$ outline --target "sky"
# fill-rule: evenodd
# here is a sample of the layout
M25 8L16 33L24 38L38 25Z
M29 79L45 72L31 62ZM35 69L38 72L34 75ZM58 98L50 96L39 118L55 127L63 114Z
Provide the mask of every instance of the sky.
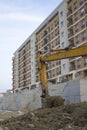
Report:
M14 53L20 46L35 30L48 16L62 1L63 0L0 0L0 93L5 92L10 89L12 89L12 58Z

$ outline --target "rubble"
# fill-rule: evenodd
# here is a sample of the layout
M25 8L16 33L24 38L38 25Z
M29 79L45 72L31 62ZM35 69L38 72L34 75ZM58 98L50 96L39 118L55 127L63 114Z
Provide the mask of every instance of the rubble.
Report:
M50 98L50 96L46 98L46 102L45 107L49 108L56 107L64 105L64 99L62 97L58 96L51 96Z
M80 103L78 104L64 105L56 107L47 108L35 110L31 112L25 113L24 115L20 115L16 117L10 117L8 120L7 117L4 121L0 121L0 128L2 128L2 130L8 129L9 130L26 130L24 129L29 130L87 130L87 103Z
M34 111L23 114L25 115L20 115L16 117L12 117L8 119L3 120L5 121L0 121L0 128L2 128L4 130L7 128L9 130L26 130L24 129L29 130L87 130L87 103L80 103L78 104L64 105L57 107L47 108L34 110Z

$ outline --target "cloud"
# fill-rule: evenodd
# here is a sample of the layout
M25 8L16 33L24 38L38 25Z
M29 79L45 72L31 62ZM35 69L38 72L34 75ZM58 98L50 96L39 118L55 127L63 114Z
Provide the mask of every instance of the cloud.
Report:
M14 2L9 2L7 3L6 1L6 4L4 0L4 2L0 2L0 21L17 21L21 22L19 21L28 22L34 22L41 23L44 19L45 17L44 12L43 9L39 6L39 2L36 6L36 3L32 3L32 1L26 2L24 3L27 3L23 5L23 1L21 5L21 1L19 0L19 1L18 3ZM43 12L44 13L40 13L42 12ZM40 11L41 9L42 11ZM29 5L31 6L28 6Z
M2 13L4 14L0 13L0 20L10 20L21 21L25 21L29 22L27 21L32 22L42 22L43 20L43 18L42 17L29 14L21 13Z

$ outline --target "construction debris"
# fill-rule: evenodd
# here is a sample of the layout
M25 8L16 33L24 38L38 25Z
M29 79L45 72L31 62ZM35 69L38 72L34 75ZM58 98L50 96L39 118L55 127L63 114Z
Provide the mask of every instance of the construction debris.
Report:
M62 97L58 96L51 96L50 98L50 96L46 98L46 100L45 107L48 108L56 107L64 105L64 99Z
M66 105L57 107L47 108L35 110L31 112L29 112L23 115L17 116L19 117L14 117L7 119L3 121L0 121L0 127L4 130L7 128L9 130L87 130L87 103L78 103L80 104L76 104Z

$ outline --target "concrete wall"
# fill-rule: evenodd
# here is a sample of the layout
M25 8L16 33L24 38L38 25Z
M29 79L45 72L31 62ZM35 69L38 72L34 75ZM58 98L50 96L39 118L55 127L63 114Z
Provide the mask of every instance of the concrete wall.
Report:
M14 66L14 71L15 69L14 73L15 77L14 76L15 80L14 85L15 89L18 88L19 84L19 75L18 77L19 73L18 68L19 70L18 66L19 60L19 53L17 51L16 54L14 54L15 61Z
M83 79L85 80L80 80L80 94L81 102L82 102L86 101L87 103L87 78Z
M20 92L16 93L6 93L3 98L2 101L2 103L0 103L0 109L7 110L24 110L24 111L28 109L31 110L38 109L36 108L41 108L42 106L40 97L41 95L41 87L37 88L36 88L32 90L24 90Z
M41 99L41 97L40 97L42 93L41 88L40 86L32 90L24 90L17 93L6 93L3 97L1 102L0 100L0 109L9 110L28 110L26 109L33 110L39 108L43 107L42 106ZM57 95L61 96L65 99L65 103L77 103L81 101L81 102L86 101L87 101L87 78L84 79L71 81L59 84L53 84L49 83L48 91L50 96L54 96Z
M50 85L51 86L49 90L50 95L52 96L53 95L57 95L61 96L65 99L65 103L75 103L80 102L80 84L79 80L73 80L75 81L71 81L59 84L53 85L52 86Z

